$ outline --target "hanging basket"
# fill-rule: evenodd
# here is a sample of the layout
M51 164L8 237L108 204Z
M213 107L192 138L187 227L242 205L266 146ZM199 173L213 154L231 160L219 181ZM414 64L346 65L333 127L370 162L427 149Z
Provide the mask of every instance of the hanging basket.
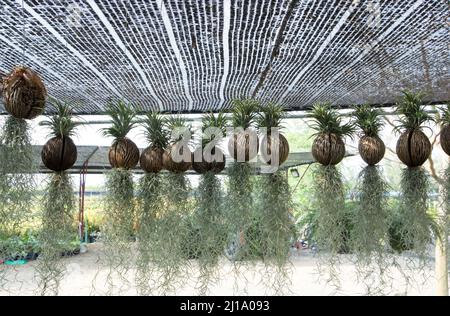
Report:
M186 147L178 143L172 145L164 152L163 157L163 165L165 169L171 172L176 173L183 173L187 171L191 168L192 164L192 154ZM181 159L175 159L175 155L177 152L176 156Z
M44 84L39 76L35 72L28 68L24 67L17 67L3 80L3 91L4 103L6 111L14 117L20 119L32 119L42 114L45 107L47 92Z
M238 162L248 162L254 159L258 155L259 147L259 139L256 131L251 129L247 129L247 130L239 132L233 135L228 144L228 149L231 156Z
M128 170L134 168L138 164L140 156L139 150L134 142L127 138L122 138L115 140L109 150L109 159L110 165L114 168L120 168Z
M341 137L332 133L327 134L319 134L314 141L312 148L312 154L315 160L321 164L327 166L331 165L335 165L342 161L345 155L345 145Z
M193 153L192 162L192 169L198 173L203 174L207 172L211 172L215 174L221 173L225 168L226 164L226 160L225 156L220 148L214 147L211 152L213 157L208 158L208 159L204 156L202 147L200 147ZM217 160L212 160L214 156L219 156L223 158ZM195 161L197 157L201 157L201 161Z
M47 168L51 170L56 172L60 172L65 171L71 168L75 163L77 159L77 148L73 141L70 137L54 137L47 142L44 146L41 153L41 157L42 161Z
M431 144L428 138L422 131L418 130L411 130L402 134L399 139L397 143L396 150L398 158L407 166L412 168L421 166L427 161L431 154L432 148Z
M149 147L143 151L140 157L140 165L143 170L148 173L159 173L163 168L163 158L164 150L160 148L157 148Z
M448 124L446 125L444 125L441 130L440 139L441 146L445 153L450 156L450 125Z
M386 148L384 142L378 137L364 136L360 139L358 149L361 157L369 166L373 166L380 162L383 158L385 154Z
M282 165L288 158L290 150L289 144L287 140L283 135L279 134L278 138L268 135L264 136L261 142L261 155L264 162L268 164L272 164L272 156L278 157L278 166Z

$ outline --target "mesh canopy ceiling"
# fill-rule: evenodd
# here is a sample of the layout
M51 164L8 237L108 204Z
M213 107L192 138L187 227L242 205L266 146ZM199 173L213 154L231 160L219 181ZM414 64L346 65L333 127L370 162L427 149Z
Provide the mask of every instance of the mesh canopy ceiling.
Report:
M37 71L43 78L52 97L75 103L79 114L100 114L108 102L120 98L140 104L143 110L159 110L167 112L197 112L226 108L234 98L251 97L280 103L291 109L304 109L319 101L329 101L336 105L348 105L357 103L384 104L394 103L403 88L427 92L428 101L439 102L450 100L449 0L276 0L75 0L0 0L0 73L7 74L16 64L24 64Z

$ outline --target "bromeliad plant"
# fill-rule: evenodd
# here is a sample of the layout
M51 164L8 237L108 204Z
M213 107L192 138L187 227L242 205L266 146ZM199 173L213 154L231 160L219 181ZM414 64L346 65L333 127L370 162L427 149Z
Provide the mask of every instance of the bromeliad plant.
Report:
M202 117L202 138L201 143L195 151L193 155L193 161L192 166L195 171L200 174L211 172L217 174L223 171L226 163L225 156L217 144L226 134L226 130L228 122L227 118L223 112L221 112L216 116L212 113L206 114Z
M109 287L108 294L114 294L114 278L117 277L122 280L127 280L127 275L132 263L132 243L134 235L135 204L134 195L134 185L132 173L128 170L135 167L139 160L139 150L133 141L125 137L135 125L135 119L136 113L132 106L121 101L115 104L110 104L107 109L107 113L111 118L112 122L112 126L103 130L104 136L111 136L115 138L109 152L109 159L110 163L113 168L106 176L105 219L102 229L102 240L104 243L104 254L109 270L107 281Z
M165 169L174 173L183 173L189 170L192 165L192 153L189 148L188 145L191 140L191 127L187 125L186 120L180 116L173 116L168 120L166 125L171 137L169 147L165 151L163 155L163 164Z
M264 161L268 164L274 163L277 167L283 164L287 159L289 155L289 144L287 140L279 131L283 128L282 121L286 116L283 106L270 103L269 105L259 107L260 112L257 118L257 124L258 128L264 135L261 144L261 154ZM272 161L274 159L277 161Z
M358 147L360 155L365 162L370 166L376 165L378 163L383 159L386 149L385 145L379 136L379 134L384 125L380 111L367 105L363 105L355 108L353 115L355 119L355 123L361 134Z
M314 123L313 123L312 127L316 132L314 135L316 136L312 148L312 154L316 161L325 166L335 165L342 161L345 155L345 145L342 137L352 137L355 129L352 123L343 123L342 120L343 116L336 110L331 107L331 104L319 103L313 106L310 116Z
M148 113L143 123L145 130L145 136L150 145L142 154L140 160L141 167L145 172L144 176L141 178L139 187L137 216L138 222L137 228L138 254L137 261L136 284L140 295L152 295L157 285L153 283L154 270L152 267L152 261L157 260L157 256L154 256L154 250L164 245L156 243L160 238L154 234L158 229L158 215L160 211L164 206L162 198L163 194L162 186L164 178L160 172L163 168L163 153L168 144L169 135L165 127L165 120L159 113Z
M129 132L134 128L136 124L135 120L136 112L133 106L122 101L109 104L105 112L110 117L112 122L111 126L102 130L104 137L113 137L114 141L109 151L109 161L112 167L112 168L133 169L139 161L139 149L133 141L126 137Z
M405 91L403 94L403 98L397 105L396 111L400 116L394 131L402 133L397 143L396 151L399 159L407 166L411 168L421 166L427 161L431 154L432 148L431 144L427 136L423 133L424 125L425 123L434 121L434 119L431 115L427 113L425 106L423 105L423 95Z
M140 165L143 170L147 173L154 174L159 173L163 168L163 158L164 150L167 148L169 135L167 130L165 128L165 121L161 115L152 111L151 113L148 113L144 120L145 136L150 145L149 147L145 149L141 155L140 160Z
M238 162L247 162L252 160L257 156L259 149L259 139L256 131L252 128L255 122L259 104L256 100L233 100L232 117L232 125L235 129L234 133L228 144L228 149L231 156Z
M450 156L450 103L449 103L441 109L441 116L439 120L440 125L441 123L441 127L440 140L441 146L445 153Z
M40 125L49 128L51 131L50 135L52 137L43 147L41 154L42 161L47 168L53 171L58 172L64 171L70 169L75 164L77 157L77 148L71 137L75 134L75 128L81 123L74 122L74 118L71 106L54 100L54 104L53 108L55 112L48 120L40 122Z
M70 244L77 232L75 221L75 207L74 188L70 177L65 171L74 165L77 154L76 147L71 138L75 133L75 129L78 124L74 122L71 108L68 104L55 103L55 114L39 125L50 128L53 138L46 143L42 151L42 161L49 169L54 170L44 195L42 218L42 231L40 235L41 251L37 266L38 278L40 282L41 295L58 294L59 284L63 276L65 268L64 263L59 258L67 251L66 246Z

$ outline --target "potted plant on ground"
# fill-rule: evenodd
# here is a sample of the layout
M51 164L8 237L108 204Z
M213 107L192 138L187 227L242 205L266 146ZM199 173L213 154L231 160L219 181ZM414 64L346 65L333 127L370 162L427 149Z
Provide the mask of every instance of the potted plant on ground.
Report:
M367 105L357 106L353 114L355 119L355 123L361 133L361 137L359 141L358 149L361 157L369 166L373 166L380 162L383 159L386 149L385 145L379 136L379 134L384 125L380 111Z
M423 105L423 95L419 93L414 93L406 91L405 90L403 98L397 105L396 111L400 117L394 130L401 133L401 134L397 143L396 150L398 158L407 166L411 168L422 166L427 161L431 154L432 148L430 141L423 131L425 123L434 121L433 117L427 113L425 106Z
M352 137L354 130L354 124L342 122L343 115L331 107L331 104L319 103L313 106L310 116L314 122L312 128L317 132L314 134L316 137L312 146L312 153L315 160L324 166L335 165L342 161L345 155L345 145L343 139L346 136Z

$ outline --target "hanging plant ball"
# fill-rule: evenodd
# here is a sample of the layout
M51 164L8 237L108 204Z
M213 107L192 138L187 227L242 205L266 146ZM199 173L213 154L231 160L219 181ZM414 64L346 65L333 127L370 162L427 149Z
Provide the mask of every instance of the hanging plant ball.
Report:
M444 125L441 130L440 139L441 146L444 151L447 155L450 155L450 125L446 124L448 125Z
M225 156L220 148L216 147L212 148L212 156L220 156L223 158L220 160L214 160L209 163L203 154L203 150L201 146L193 153L192 162L192 169L199 174L203 174L207 172L211 172L217 174L221 173L225 168L226 164L226 160ZM201 157L203 161L196 161L195 157Z
M164 149L149 147L143 151L140 158L140 165L143 170L148 173L159 173L163 168L163 159Z
M367 164L371 166L375 165L380 162L383 158L385 154L386 148L384 142L378 137L364 136L360 139L358 148L361 157Z
M407 166L412 168L421 166L427 161L431 154L432 148L431 144L428 138L422 131L418 130L411 130L402 134L399 139L397 143L396 150L398 158Z
M171 172L176 173L183 173L187 171L191 168L192 164L192 154L186 147L176 143L172 145L164 152L163 157L163 165L165 169ZM177 161L179 160L174 158L176 152L182 161Z
M256 131L251 129L247 129L247 130L239 132L233 135L228 144L228 149L230 154L236 161L241 162L248 162L254 159L258 155L259 147L259 138Z
M109 150L109 159L110 165L114 168L131 169L135 167L139 161L140 155L139 150L135 143L129 139L125 137L126 138L120 138L116 139L112 145Z
M345 155L345 145L342 138L332 133L326 134L319 134L316 138L312 146L312 154L315 160L321 164L326 166L331 165L335 165L342 161Z
M45 86L40 77L35 72L28 68L24 67L17 67L3 80L3 90L4 104L6 111L16 118L21 119L32 119L42 114L46 103L46 98L47 94Z
M278 166L282 165L288 158L290 150L289 144L287 140L283 135L279 134L278 138L271 136L265 136L262 140L261 147L261 154L263 159L267 164L271 164L272 155L278 156Z
M47 168L53 171L58 172L65 171L71 168L75 163L77 159L77 148L73 141L70 137L62 137L58 136L50 139L44 146L42 150L41 155L42 161Z

